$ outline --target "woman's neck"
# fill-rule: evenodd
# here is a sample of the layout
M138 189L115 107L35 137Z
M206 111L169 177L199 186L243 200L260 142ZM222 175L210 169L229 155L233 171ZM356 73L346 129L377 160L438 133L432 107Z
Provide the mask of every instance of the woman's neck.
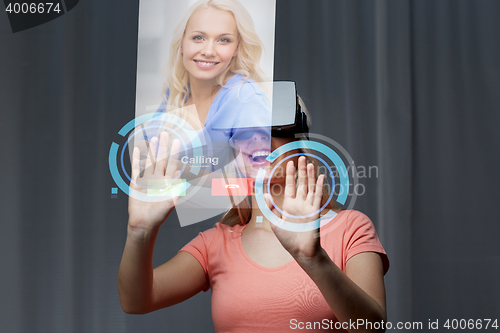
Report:
M251 197L252 203L252 215L248 223L248 227L252 228L256 227L259 228L263 228L272 232L269 220L264 215L260 209L256 200L256 196L254 192ZM274 205L278 207L282 207L284 197L284 193L280 193L278 194L273 194L272 199L273 197ZM283 188L284 190L284 183ZM283 192L285 191L280 191Z
M214 92L218 90L218 86L214 80L207 81L205 80L199 80L190 78L189 85L190 83L190 99L194 104L212 99Z
M220 86L216 84L214 80L207 81L203 80L197 80L190 77L190 95L187 102L188 105L195 105L196 109L200 122L202 126L205 124L209 111L211 105L220 88Z

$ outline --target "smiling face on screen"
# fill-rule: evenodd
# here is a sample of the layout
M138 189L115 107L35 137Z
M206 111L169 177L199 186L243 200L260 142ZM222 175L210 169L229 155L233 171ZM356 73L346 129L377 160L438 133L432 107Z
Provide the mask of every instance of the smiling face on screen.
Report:
M239 130L232 137L237 154L236 161L241 172L248 178L255 178L259 169L261 168L267 171L269 168L270 164L268 160L266 160L270 153L271 140L270 133L264 130Z
M190 82L197 80L206 81L212 81L220 75L229 65L233 57L237 54L238 44L238 32L235 19L232 13L208 7L195 12L190 18L186 27L181 49L182 53L183 64L189 73Z

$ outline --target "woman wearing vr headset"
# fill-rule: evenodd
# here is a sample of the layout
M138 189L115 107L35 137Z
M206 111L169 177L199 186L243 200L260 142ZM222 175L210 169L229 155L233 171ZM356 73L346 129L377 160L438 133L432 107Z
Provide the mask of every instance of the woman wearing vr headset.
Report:
M263 156L271 140L271 150L296 139L268 135L267 131L247 130L232 137L239 153L237 159L243 162L242 170L248 176L255 176L255 169L267 169L265 178L273 185L281 185L284 191L264 194L266 203L273 213L287 223L306 223L320 219L328 209L336 210L336 217L329 221L321 221L321 228L298 232L286 230L269 222L259 207L254 194L231 209L215 227L201 233L166 263L153 269L152 254L158 229L174 208L176 199L158 203L142 203L130 198L128 236L120 268L118 285L122 307L126 313L146 313L176 304L202 291L212 290L212 314L216 332L279 332L301 329L316 331L336 329L352 332L379 331L386 319L384 275L388 268L388 260L370 219L360 212L342 210L330 205L319 211L325 202L324 187L325 175L319 175L313 163L308 163L304 156L289 158L283 173L276 172L270 177L269 169L294 152L282 155L271 164L255 156ZM170 158L167 162L157 163L151 158L147 163L150 167L141 177L159 175L173 179L178 171L175 158ZM135 149L133 161L133 180L140 175L139 152ZM151 146L153 157L158 146L167 145L167 138L163 136ZM305 105L297 98L301 105L299 119L310 122ZM175 155L179 148L179 140L174 140L172 150ZM307 130L308 126L295 126L295 133ZM367 325L357 327L361 321Z

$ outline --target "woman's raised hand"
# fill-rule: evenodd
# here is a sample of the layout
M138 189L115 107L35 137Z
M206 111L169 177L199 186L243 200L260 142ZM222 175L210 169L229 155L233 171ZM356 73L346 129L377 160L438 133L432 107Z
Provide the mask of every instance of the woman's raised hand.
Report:
M324 175L320 175L316 180L314 164L310 163L306 165L306 158L302 155L298 161L298 172L297 187L295 180L295 167L293 161L288 162L286 168L286 182L282 209L285 214L279 214L270 202L269 194L265 195L266 201L274 213L284 221L292 223L305 223L317 220L321 217L319 210L321 206L324 180ZM302 260L308 260L320 253L321 248L319 234L319 222L318 228L310 231L297 232L285 230L271 223L271 227L279 240L284 247L297 261ZM312 214L312 216L305 218L298 218L301 216L307 216ZM296 218L287 215L298 216Z
M179 175L178 164L178 155L180 148L180 141L177 139L173 140L169 155L168 145L169 137L168 132L161 132L159 141L157 137L153 137L149 143L148 153L144 170L141 172L140 157L140 149L136 146L133 151L132 166L132 180L130 184L130 188L145 195L146 200L139 200L129 194L129 227L143 229L151 229L159 227L165 220L174 208L178 200L178 196L169 195L174 191L169 192L167 186ZM161 194L160 191L166 191L163 200L155 202L147 200L147 195ZM163 183L166 188L159 188Z

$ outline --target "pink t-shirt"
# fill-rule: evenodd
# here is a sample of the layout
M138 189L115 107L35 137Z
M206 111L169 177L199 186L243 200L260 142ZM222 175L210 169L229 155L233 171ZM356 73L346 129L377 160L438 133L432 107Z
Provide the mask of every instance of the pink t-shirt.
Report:
M321 322L325 319L336 321L335 317L316 285L294 260L277 268L267 268L259 265L250 259L244 251L241 240L241 233L244 227L239 225L231 227L217 223L215 227L200 234L180 250L192 254L201 264L207 276L212 293L212 314L216 332L285 332L294 331L294 323L305 322ZM370 219L360 211L342 211L331 221L321 228L321 244L335 264L345 272L346 262L353 256L362 252L378 252L384 260L384 275L389 265L387 257Z

